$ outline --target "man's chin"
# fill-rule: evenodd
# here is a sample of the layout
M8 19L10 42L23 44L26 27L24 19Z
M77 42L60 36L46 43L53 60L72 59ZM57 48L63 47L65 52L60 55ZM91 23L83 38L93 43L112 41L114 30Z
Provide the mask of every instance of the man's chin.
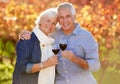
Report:
M69 30L69 27L64 27L63 30L65 31Z

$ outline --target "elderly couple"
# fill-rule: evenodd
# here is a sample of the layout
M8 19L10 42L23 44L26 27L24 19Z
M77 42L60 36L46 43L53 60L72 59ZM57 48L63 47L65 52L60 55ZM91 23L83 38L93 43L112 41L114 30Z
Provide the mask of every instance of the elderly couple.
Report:
M50 9L45 10L43 13L42 12L36 21L36 25L32 32L33 33L27 33L30 31L25 31L21 32L20 37L21 38L18 42L16 48L17 57L16 62L15 69L13 75L13 83L11 84L97 84L97 83L91 72L93 72L99 70L100 66L99 58L98 53L98 46L91 33L81 28L79 24L75 21L75 13L76 15L75 9L71 3L66 2L58 5L57 10L57 11ZM58 44L61 39L65 39L67 42L67 49L64 51L60 51L58 55L54 55L52 52L52 44L54 43ZM56 28L57 20L59 23L59 28ZM54 72L56 71L57 73Z

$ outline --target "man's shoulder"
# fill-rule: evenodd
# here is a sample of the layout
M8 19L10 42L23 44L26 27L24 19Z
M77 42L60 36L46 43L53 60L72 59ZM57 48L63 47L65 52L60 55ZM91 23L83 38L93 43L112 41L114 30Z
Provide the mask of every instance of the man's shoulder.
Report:
M56 29L53 33L53 34L58 35L61 31L61 29L56 28Z
M91 35L91 32L86 29L80 28L80 30L79 34L82 35L88 36Z
M57 32L61 31L61 28L56 28L55 32Z

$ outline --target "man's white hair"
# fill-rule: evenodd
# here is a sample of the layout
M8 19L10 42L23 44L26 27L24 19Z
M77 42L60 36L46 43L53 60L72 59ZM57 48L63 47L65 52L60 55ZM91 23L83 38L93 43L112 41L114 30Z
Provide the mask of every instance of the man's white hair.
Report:
M60 4L57 6L57 11L58 11L63 8L69 8L73 16L75 16L76 12L74 7L71 3L65 2Z
M37 26L38 25L41 24L41 20L44 18L57 18L58 14L57 13L56 8L50 8L44 11L40 14L35 22Z

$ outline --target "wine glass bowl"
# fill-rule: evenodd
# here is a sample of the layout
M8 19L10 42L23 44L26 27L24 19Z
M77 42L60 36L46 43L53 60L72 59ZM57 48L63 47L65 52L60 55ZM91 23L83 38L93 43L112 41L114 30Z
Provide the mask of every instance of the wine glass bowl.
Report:
M60 49L52 49L52 51L56 56L58 54L59 50Z
M66 49L67 45L68 44L59 44L61 50L64 51Z
M58 54L59 50L59 48L57 44L53 44L52 48L52 52L56 55Z
M60 40L59 45L60 48L63 52L67 47L67 41L65 40Z

